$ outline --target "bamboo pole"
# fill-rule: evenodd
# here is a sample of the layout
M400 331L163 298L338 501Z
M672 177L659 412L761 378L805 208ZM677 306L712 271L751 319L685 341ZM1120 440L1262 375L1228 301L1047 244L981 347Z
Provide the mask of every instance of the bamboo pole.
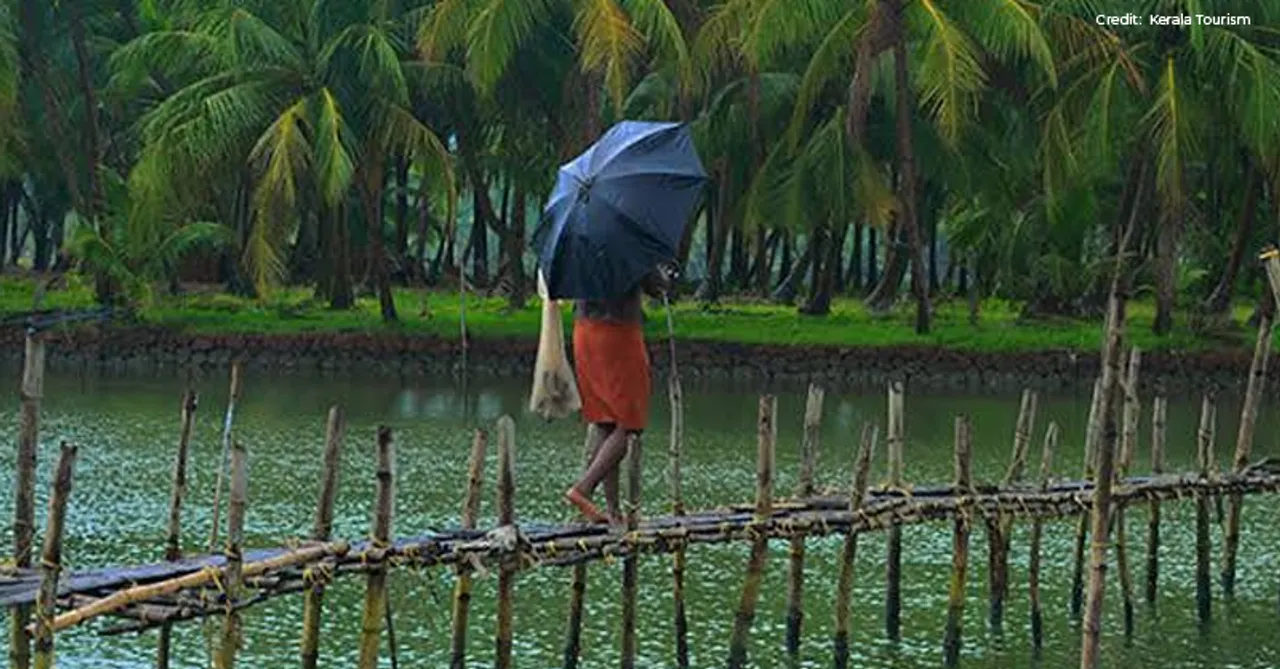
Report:
M509 669L512 665L513 637L513 590L515 575L518 567L516 555L505 557L498 575L498 588L495 669ZM512 526L515 522L514 497L515 490L514 469L515 428L513 420L507 415L498 420L498 526L503 527Z
M888 487L899 490L905 486L903 470L904 430L904 391L902 381L894 381L889 384L888 397L887 451L888 459ZM889 529L887 537L885 619L886 636L895 642L900 639L901 593L901 527L894 526Z
M1150 505L1147 537L1146 602L1153 607L1157 599L1159 564L1160 524L1160 500L1151 500ZM1153 407L1151 457L1151 470L1153 476L1158 477L1164 473L1164 466L1167 414L1167 400L1162 393L1154 398Z
M669 394L671 410L670 444L669 448L671 488L673 508L673 516L680 517L685 514L685 505L683 495L681 465L683 445L683 394L679 377L673 371L669 385ZM674 551L672 561L674 617L675 656L677 669L689 669L688 643L688 627L684 591L686 563L686 552L683 545L679 545Z
M747 665L748 640L755 613L767 550L767 535L757 532L752 540L750 556L746 576L730 642L728 664L729 669L741 669ZM758 428L758 453L755 510L755 523L763 522L772 512L773 501L772 497L776 438L776 396L766 395L759 399Z
M1079 620L1082 614L1084 587L1084 554L1089 523L1089 514L1081 514L1078 520L1073 548L1073 568L1070 601L1070 615L1073 620ZM1094 464L1101 413L1100 406L1103 400L1102 385L1102 378L1100 374L1095 380L1086 430L1085 450L1083 468L1083 481L1094 481Z
M1043 617L1040 596L1041 548L1043 528L1043 520L1037 518L1033 522L1031 531L1028 586L1030 605L1030 619L1033 648L1038 652L1043 646ZM1050 422L1045 435L1039 474L1041 492L1047 490L1050 479L1053 455L1057 448L1059 437L1059 428L1056 422Z
M197 588L220 582L225 583L229 576L229 564L220 569L216 568L203 569L158 582L139 585L115 591L109 595L57 616L50 627L56 633L94 618L114 613L131 605L171 595L180 591ZM244 565L240 572L244 578L250 578L292 567L311 563L324 558L345 555L350 551L350 544L344 540L288 551L264 560Z
M392 432L388 426L379 426L376 433L377 447L376 496L371 540L375 547L386 547L390 540L393 520L395 492L395 459ZM387 564L380 562L368 572L362 619L358 665L358 669L377 669L382 624L386 609L387 587Z
M844 540L837 587L834 641L834 664L836 669L847 669L849 657L851 630L850 614L858 533L850 530ZM860 445L856 460L849 503L850 512L856 513L860 510L865 500L869 483L871 462L878 434L878 430L875 425L868 423L863 426Z
M1141 354L1136 346L1131 349L1126 380L1123 385L1124 397L1121 447L1119 459L1116 469L1116 484L1123 480L1131 467L1136 448L1140 406L1137 391ZM1125 521L1125 504L1118 503L1114 511L1116 562L1123 603L1123 623L1126 636L1132 636L1134 624L1134 606L1133 585L1129 565Z
M945 666L952 667L957 666L962 642L962 624L965 599L965 587L968 558L970 527L970 510L963 502L953 522L953 559L948 594L947 619L943 642ZM954 479L957 493L971 489L971 460L972 456L971 427L969 417L961 415L955 418L954 439Z
M168 520L165 556L166 561L176 561L181 559L181 510L186 489L187 467L190 439L198 403L196 391L188 389L184 394L181 412L181 423L178 447L173 469ZM160 628L157 649L157 669L169 669L171 646L171 625L165 624Z
M1267 370L1274 336L1276 313L1276 299L1280 297L1280 260L1276 248L1270 248L1261 255L1269 282L1263 290L1263 307L1259 310L1261 314L1257 339L1240 420L1232 466L1233 472L1238 473L1248 466L1254 440L1257 416L1266 383ZM1233 597L1236 578L1236 565L1240 534L1240 520L1243 501L1241 495L1231 495L1228 501L1224 529L1223 559L1220 577L1225 597Z
M1113 288L1108 307L1109 316L1102 358L1104 362L1102 388L1104 400L1100 405L1100 414L1103 427L1099 432L1096 459L1096 482L1093 494L1090 534L1090 575L1083 617L1083 631L1081 661L1081 669L1096 669L1100 662L1102 612L1105 593L1105 574L1116 449L1118 438L1116 422L1117 387L1121 374L1121 345L1125 323L1125 303Z
M456 577L452 607L451 652L450 669L461 669L465 668L466 637L469 614L469 606L472 594L472 581L470 569L459 564L455 571ZM467 488L460 523L462 529L475 529L479 512L480 497L483 483L483 471L487 448L487 433L482 429L477 429L474 434L473 442L469 460Z
M581 650L581 633L583 622L585 595L588 574L586 563L579 563L572 566L571 585L567 631L564 649L564 669L577 669ZM594 455L592 447L596 440L597 427L589 422L586 427L583 449L584 461L589 465Z
M632 552L623 559L622 600L622 628L621 633L622 669L635 669L638 646L636 631L638 576L638 553ZM642 442L639 434L630 434L628 438L628 498L625 521L628 532L634 532L639 526L642 478Z
M311 538L318 542L328 542L332 531L333 512L338 486L341 461L341 451L345 437L346 421L344 410L337 405L329 409L326 427L325 448L323 458L323 473ZM310 581L304 596L303 613L303 626L301 642L301 659L303 669L316 669L319 653L319 634L326 580L325 576L317 573Z
M14 546L13 562L17 569L31 568L35 523L35 485L38 445L40 406L43 395L43 383L45 364L45 343L38 333L28 331L25 340L24 363L20 389L21 406L20 411L15 480L15 498L13 524ZM12 609L9 639L9 665L11 669L27 669L30 665L30 639L25 631L31 615L31 606L23 604Z
M1001 632L1008 585L1008 560L1012 530L1012 518L1004 514L987 520L986 525L989 547L988 555L989 579L989 625L997 634ZM1006 487L1021 481L1025 467L1031 434L1034 430L1034 426L1039 395L1030 389L1025 389L1022 395L1019 413L1015 429L1014 444L1010 464L1003 481Z
M801 446L801 467L796 496L802 499L814 494L814 474L820 446L821 424L824 390L815 384L809 386L804 419L804 428ZM803 594L805 543L804 537L795 537L790 542L790 556L787 595L786 634L785 638L787 653L793 659L798 658L799 654L803 617Z
M1207 623L1211 615L1212 602L1210 568L1210 517L1209 500L1205 494L1197 494L1195 499L1196 505L1196 597L1198 618L1201 623ZM1214 446L1216 427L1216 408L1215 399L1210 393L1203 397L1198 438L1197 463L1201 479L1206 479L1211 477L1211 464L1215 458L1214 453Z
M66 506L71 492L73 471L77 452L77 448L63 442L55 476L55 480L51 497L41 563L41 579L36 608L36 631L34 637L34 669L51 669L54 665L54 636L50 626L54 617L61 566L62 547Z
M213 500L211 528L208 546L208 552L212 553L217 544L220 528L221 499L224 482L224 476L232 446L232 431L235 409L240 397L242 386L241 364L238 360L232 363L229 397L224 417L222 440L222 451L218 463L218 467L215 482L215 492Z
M226 549L226 566L224 572L224 584L226 613L220 646L214 656L214 669L230 669L234 667L241 636L239 615L235 608L241 597L243 574L242 570L244 527L247 503L247 454L242 444L237 442L232 445L230 461L230 484L228 506L228 541Z

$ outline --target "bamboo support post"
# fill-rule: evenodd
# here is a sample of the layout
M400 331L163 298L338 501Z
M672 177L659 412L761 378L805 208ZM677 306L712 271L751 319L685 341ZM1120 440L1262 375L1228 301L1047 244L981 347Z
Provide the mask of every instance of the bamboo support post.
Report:
M338 487L342 445L345 437L346 422L344 409L334 405L329 411L326 426L325 448L323 458L323 473L311 538L318 542L327 542L331 537L335 501ZM317 572L309 581L303 602L303 626L300 649L303 669L316 669L319 653L319 632L327 577Z
M669 384L669 393L671 412L670 441L669 446L670 472L673 516L680 517L685 514L685 504L683 499L681 462L682 458L684 418L683 413L683 394L679 376L673 372ZM684 546L680 545L674 551L672 560L675 656L677 669L689 669L688 641L688 626L684 592L686 561L686 552Z
M577 669L581 650L581 634L587 582L587 563L576 563L572 568L567 631L563 655L564 661L564 669ZM594 446L598 445L598 428L589 422L586 427L583 448L584 461L589 467L594 455Z
M834 664L836 669L848 669L851 632L851 604L858 532L849 531L844 540L837 586L834 640ZM849 504L850 511L856 513L862 508L869 485L871 462L879 430L871 423L863 425L859 450L856 458Z
M233 669L240 641L240 620L235 608L241 597L243 575L242 571L244 528L247 503L247 480L248 472L247 453L241 443L232 444L230 462L230 483L228 505L228 540L226 550L226 566L224 572L224 584L226 613L220 646L214 656L214 669Z
M376 548L385 548L390 541L394 509L395 487L395 459L392 433L389 427L379 425L376 435L377 445L376 496L371 540ZM387 585L387 565L380 562L368 572L362 619L358 665L358 669L377 669L381 632L386 609Z
M638 576L638 552L632 552L623 559L622 600L622 626L621 633L622 669L635 669L638 646L636 631ZM639 525L642 481L642 440L638 434L629 434L628 439L628 471L627 488L628 498L626 508L625 524L628 532L634 532Z
M24 363L20 388L21 403L17 449L13 527L14 545L13 562L17 569L31 568L35 523L35 481L37 461L40 408L42 398L45 363L45 343L38 333L28 332L25 340ZM31 605L19 605L12 610L9 640L9 665L11 669L27 669L30 665L30 639L25 631L31 615Z
M1146 582L1145 598L1149 605L1154 605L1157 599L1159 563L1160 525L1160 500L1151 500L1149 510L1147 539ZM1154 398L1152 416L1151 471L1153 476L1157 477L1164 473L1164 466L1167 414L1167 399L1163 394L1159 394Z
M1239 473L1248 466L1253 446L1258 412L1264 391L1276 320L1276 301L1280 296L1280 261L1277 250L1272 247L1261 255L1268 278L1268 286L1264 287L1259 329L1239 425L1231 471ZM1236 575L1236 565L1240 534L1240 519L1243 500L1241 495L1234 494L1229 497L1224 525L1222 565L1220 577L1224 596L1231 598L1234 594Z
M190 439L198 403L197 393L193 390L187 390L184 395L182 405L179 441L173 469L166 540L165 561L176 561L181 559L181 510L186 489L187 469ZM165 624L159 629L156 669L168 669L170 661L171 648L171 625Z
M495 665L496 669L509 669L512 665L513 637L513 598L514 580L518 567L516 555L505 557L498 574L498 588ZM515 424L509 416L502 416L497 423L498 441L498 527L512 526L515 522L514 500L515 486L514 458L515 438Z
M1079 620L1082 613L1084 589L1084 554L1089 523L1089 514L1081 514L1078 520L1073 547L1073 569L1070 596L1070 615L1073 620ZM1083 468L1083 481L1093 481L1095 468L1094 462L1099 428L1098 424L1101 417L1101 404L1103 400L1101 375L1095 379L1086 431L1085 448Z
M471 571L460 564L455 570L456 578L452 603L450 669L461 669L465 668L466 637L472 588ZM487 448L487 434L483 429L477 429L474 434L468 467L468 478L460 525L462 529L467 530L476 528L483 483L483 471Z
M241 364L238 360L232 363L229 396L224 418L222 438L222 449L215 480L215 487L212 510L212 516L208 552L213 552L217 544L220 528L221 499L225 473L232 446L232 430L235 410L242 390L242 383Z
M1003 514L986 522L989 546L988 557L989 576L989 626L997 633L1001 632L1008 587L1008 560L1012 530L1012 518ZM1006 487L1021 481L1025 467L1030 440L1034 427L1038 401L1038 395L1033 390L1025 389L1022 395L1015 431L1013 450L1009 467L1003 481Z
M1137 391L1141 354L1137 347L1133 347L1130 353L1126 378L1122 387L1124 392L1121 447L1116 470L1117 485L1127 474L1132 465L1137 440L1140 405ZM1132 635L1134 623L1134 604L1133 585L1129 566L1124 503L1118 503L1114 511L1114 523L1116 558L1116 566L1121 587L1124 632L1127 637Z
M1109 526L1113 489L1113 479L1118 438L1116 420L1118 400L1117 390L1121 377L1121 349L1125 320L1125 304L1114 289L1109 300L1106 334L1102 357L1104 363L1102 384L1103 402L1099 405L1102 429L1098 430L1096 461L1096 481L1093 493L1090 521L1090 572L1082 623L1083 628L1081 662L1081 669L1096 669L1100 664L1102 614L1105 591L1105 579Z
M968 560L970 525L970 510L962 503L953 523L953 560L948 592L947 618L943 641L945 666L952 667L957 666L962 642L962 624L965 599L965 585ZM971 488L971 462L972 456L971 425L968 417L962 415L955 418L954 439L954 481L958 493Z
M77 449L64 442L61 447L49 509L48 521L45 533L41 566L41 579L36 608L36 629L34 637L34 669L51 669L54 665L54 637L51 625L54 618L61 566L62 547L66 506L71 492L73 472Z
M1210 517L1209 500L1205 494L1197 494L1195 499L1196 509L1196 566L1195 570L1197 614L1200 623L1207 623L1211 617L1212 599L1210 568ZM1215 398L1208 394L1203 398L1197 444L1197 463L1201 478L1210 478L1211 463L1214 458L1214 446L1216 427L1216 411Z
M807 498L814 493L814 475L820 447L821 423L824 394L823 388L811 383L808 392L803 427L803 435L801 445L801 467L796 496L801 499ZM805 540L803 536L796 536L790 541L785 642L789 658L798 658L799 654L803 617L803 595Z
M767 536L754 527L761 523L771 514L773 505L773 483L777 427L776 422L776 396L766 395L759 399L758 428L758 453L755 510L755 519L751 527L753 536L746 576L729 646L728 669L741 669L747 665L748 640L755 613L767 551Z
M887 451L888 459L888 486L899 490L905 486L903 470L904 431L904 391L902 381L894 381L889 384L888 395ZM900 640L901 593L901 528L896 525L888 529L886 564L885 630L888 638L894 641Z
M1043 617L1040 596L1041 548L1044 521L1038 518L1033 521L1031 531L1028 582L1028 588L1030 604L1030 622L1033 648L1038 652L1043 646ZM1047 490L1050 479L1053 455L1057 448L1059 437L1059 428L1056 422L1050 422L1045 435L1039 473L1041 492Z

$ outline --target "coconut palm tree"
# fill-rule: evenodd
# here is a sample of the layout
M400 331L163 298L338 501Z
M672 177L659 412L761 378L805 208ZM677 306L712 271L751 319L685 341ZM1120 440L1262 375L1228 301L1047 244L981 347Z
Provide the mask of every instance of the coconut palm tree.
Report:
M826 0L809 0L795 5L772 2L750 3L755 11L745 23L754 27L742 41L765 53L796 44L814 44L812 35L819 36L805 73L793 124L796 140L823 117L814 118L814 103L833 87L846 88L845 120L847 132L857 151L865 151L867 122L876 98L883 97L893 104L896 140L895 176L897 196L896 222L905 236L911 259L912 281L917 302L916 330L923 333L929 331L930 309L919 220L919 167L916 154L915 99L946 144L954 149L966 127L974 120L979 96L990 87L996 68L1026 61L1036 64L1051 85L1057 77L1053 57L1039 23L1040 7L1026 0L999 0L990 2L952 3L935 0L869 0L850 5ZM896 291L895 285L887 282L872 300L883 307ZM888 79L893 83L882 86L883 96L875 96L876 82ZM880 64L891 55L891 70Z
M1280 11L1271 6L1225 0L1151 0L1137 8L1117 2L1086 3L1065 1L1058 7L1063 25L1087 23L1099 11L1129 11L1158 14L1250 15L1253 25L1149 26L1104 32L1106 39L1092 41L1093 48L1080 50L1064 92L1046 123L1048 141L1064 159L1052 162L1076 168L1063 170L1060 180L1075 179L1123 160L1131 180L1144 171L1133 166L1149 164L1158 216L1154 280L1157 312L1153 328L1160 335L1172 330L1183 238L1189 225L1202 215L1194 195L1210 182L1215 152L1238 164L1241 151L1274 180L1276 148L1280 143L1280 122L1270 110L1280 103L1280 43L1266 26L1280 18ZM1218 187L1236 189L1240 184L1218 179ZM1142 184L1128 184L1126 191L1139 191Z
M402 16L393 15L386 2L332 0L222 1L182 25L144 35L119 50L113 60L120 71L149 69L181 83L175 91L158 102L141 120L143 151L129 181L136 196L134 216L158 223L178 211L188 218L234 191L244 227L241 231L243 260L259 293L267 291L285 276L284 247L302 225L319 225L333 269L328 294L335 307L351 304L349 252L353 211L359 213L368 241L369 260L384 320L396 320L386 264L384 205L389 165L399 155L423 172L439 172L446 189L452 190L450 158L442 142L411 110L412 77L407 75L409 51ZM207 183L208 174L228 175L222 184Z

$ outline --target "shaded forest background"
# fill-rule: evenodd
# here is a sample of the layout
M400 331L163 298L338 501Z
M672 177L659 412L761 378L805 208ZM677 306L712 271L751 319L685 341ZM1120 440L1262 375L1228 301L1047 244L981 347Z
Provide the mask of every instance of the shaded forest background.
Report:
M918 332L927 332L936 301L1015 300L1027 316L1101 314L1110 267L1131 222L1132 291L1155 301L1155 333L1224 326L1236 298L1255 300L1263 280L1252 256L1275 235L1280 205L1280 4L1225 0L469 0L5 0L0 8L0 267L8 271L83 275L104 304L160 300L192 283L215 283L236 294L266 299L282 285L309 286L333 309L350 309L360 294L377 295L385 321L398 319L391 288L469 285L522 306L532 289L533 253L526 247L557 169L619 118L689 121L712 181L680 252L689 292L704 302L748 296L795 304L802 313L825 315L837 295L857 296L876 312L910 300ZM1243 26L1104 27L1094 17L1129 12L1247 16Z

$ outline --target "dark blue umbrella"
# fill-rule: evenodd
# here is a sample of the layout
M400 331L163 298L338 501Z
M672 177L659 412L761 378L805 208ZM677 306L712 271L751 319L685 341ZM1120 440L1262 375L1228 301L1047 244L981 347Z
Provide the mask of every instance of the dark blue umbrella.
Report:
M698 157L687 124L625 121L610 128L591 148L560 168L556 184L545 207L535 242L551 299L604 299L623 295L658 264L675 258L682 237L708 177Z

